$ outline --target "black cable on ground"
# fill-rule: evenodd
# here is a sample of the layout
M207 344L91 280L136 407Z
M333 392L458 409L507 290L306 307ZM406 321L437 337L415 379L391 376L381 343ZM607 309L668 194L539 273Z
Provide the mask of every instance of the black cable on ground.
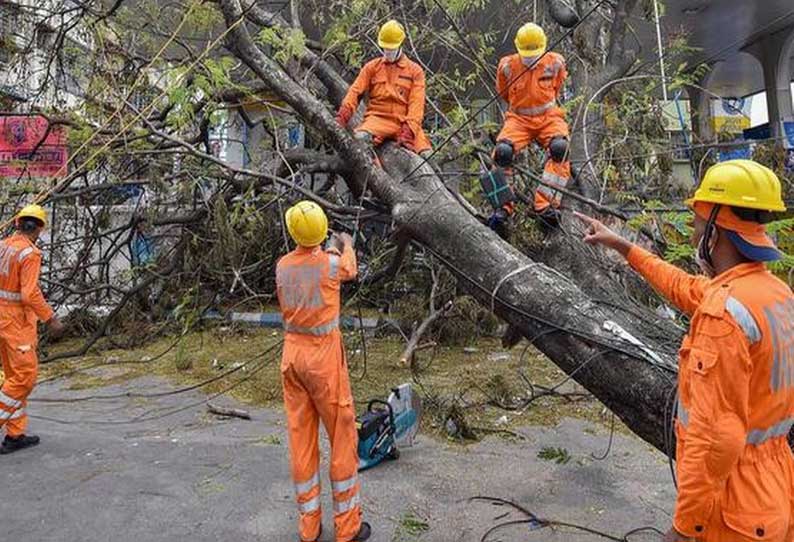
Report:
M615 432L616 416L614 412L611 412L611 419L609 439L607 447L604 453L600 455L597 455L591 452L591 456L594 460L601 461L605 460L609 456L612 446Z
M628 537L644 532L652 532L664 537L664 532L652 526L645 526L633 529L620 536L612 534L589 527L573 523L554 520L540 517L515 502L497 497L479 496L470 497L468 502L479 501L499 506L508 506L524 515L525 519L503 521L492 527L481 537L480 542L487 542L489 537L493 533L506 527L518 525L528 525L534 530L557 527L572 529L617 542L630 542Z
M144 393L138 392L125 392L114 394L96 395L73 398L33 398L29 402L52 403L75 403L96 400L111 400L125 398L158 398L186 393L209 385L225 378L237 372L242 370L259 357L264 356L282 345L284 341L282 337L282 339L271 345L262 352L256 354L244 362L220 374L195 384L174 390L159 392Z
M29 415L30 418L43 420L66 425L91 425L116 426L133 424L159 420L205 404L218 397L225 394L254 377L256 374L269 365L276 357L261 361L252 371L242 378L218 392L200 400L165 412L165 413L149 416L147 417L146 413L133 419L112 421L110 420L66 420L38 415Z
M71 376L84 371L106 366L111 366L137 364L147 364L156 361L160 359L170 352L180 341L183 337L179 336L165 350L149 359L111 361L106 361L82 367L77 367L64 373L57 374L47 378L37 381L36 386Z

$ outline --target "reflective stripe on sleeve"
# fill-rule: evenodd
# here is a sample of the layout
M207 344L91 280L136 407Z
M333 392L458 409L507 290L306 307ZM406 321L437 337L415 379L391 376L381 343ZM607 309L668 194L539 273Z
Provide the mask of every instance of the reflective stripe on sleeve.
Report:
M733 297L729 297L726 302L726 309L742 329L751 345L761 340L761 333L755 320L747 308L739 301Z
M0 299L8 301L21 301L21 293L17 292L12 292L4 290L0 290Z
M5 405L11 409L20 407L22 405L22 401L14 399L9 396L1 391L0 392L0 403Z
M329 278L334 279L338 278L338 274L340 259L340 257L332 254L329 258Z
M20 252L18 257L18 261L21 262L29 255L34 252L35 248L29 247L24 249Z
M320 336L326 335L338 327L339 323L339 317L332 319L332 321L322 325L310 327L297 326L288 322L284 322L284 328L287 332L307 335Z
M351 489L356 485L357 481L357 475L353 475L353 476L347 479L339 481L331 481L332 491L335 493L339 493L347 491Z
M300 513L305 514L310 513L320 508L320 497L319 495L315 497L304 503L298 503L298 508Z
M754 429L749 431L746 440L746 444L759 445L771 439L786 436L789 432L794 424L794 419L790 418L787 418L765 429Z
M359 495L357 494L351 498L345 501L339 502L334 502L334 512L337 514L342 514L347 512L353 509L359 505Z
M294 484L296 495L298 495L309 492L313 488L318 485L319 485L320 481L319 473L316 472L310 479L304 482Z

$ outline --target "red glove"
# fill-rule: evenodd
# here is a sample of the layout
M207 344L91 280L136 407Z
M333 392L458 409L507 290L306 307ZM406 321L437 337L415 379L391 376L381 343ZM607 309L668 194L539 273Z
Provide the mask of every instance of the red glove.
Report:
M343 105L338 111L336 117L336 121L342 128L346 128L348 124L354 113L354 110L348 106Z
M404 146L413 146L414 140L414 134L412 130L407 123L403 122L397 139L398 143Z

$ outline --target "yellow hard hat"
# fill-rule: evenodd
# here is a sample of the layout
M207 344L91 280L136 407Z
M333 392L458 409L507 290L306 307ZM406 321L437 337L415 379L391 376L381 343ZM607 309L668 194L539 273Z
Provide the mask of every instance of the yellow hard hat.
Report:
M768 168L752 160L730 160L712 166L706 173L696 192L692 198L687 200L687 204L692 205L696 202L704 202L744 208L778 212L786 211L786 207L782 199L780 182L776 174Z
M547 38L543 29L535 23L527 23L517 31L514 43L521 57L533 57L542 55L546 51L547 43Z
M290 235L297 244L304 247L312 247L320 244L327 238L328 223L326 215L322 208L317 204L311 201L303 201L299 202L286 211L285 218Z
M34 204L24 206L15 217L17 224L20 218L33 218L41 221L45 227L47 223L47 216L45 210L41 206Z
M406 36L404 28L397 20L389 20L381 26L378 35L378 45L383 49L396 49L401 46Z

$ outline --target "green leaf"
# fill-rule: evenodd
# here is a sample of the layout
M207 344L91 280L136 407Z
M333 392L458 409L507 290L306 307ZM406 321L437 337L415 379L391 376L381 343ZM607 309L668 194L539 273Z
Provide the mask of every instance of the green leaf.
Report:
M538 454L538 458L548 461L553 461L559 464L566 464L570 461L571 457L567 449L559 447L558 448L550 447L543 447Z

